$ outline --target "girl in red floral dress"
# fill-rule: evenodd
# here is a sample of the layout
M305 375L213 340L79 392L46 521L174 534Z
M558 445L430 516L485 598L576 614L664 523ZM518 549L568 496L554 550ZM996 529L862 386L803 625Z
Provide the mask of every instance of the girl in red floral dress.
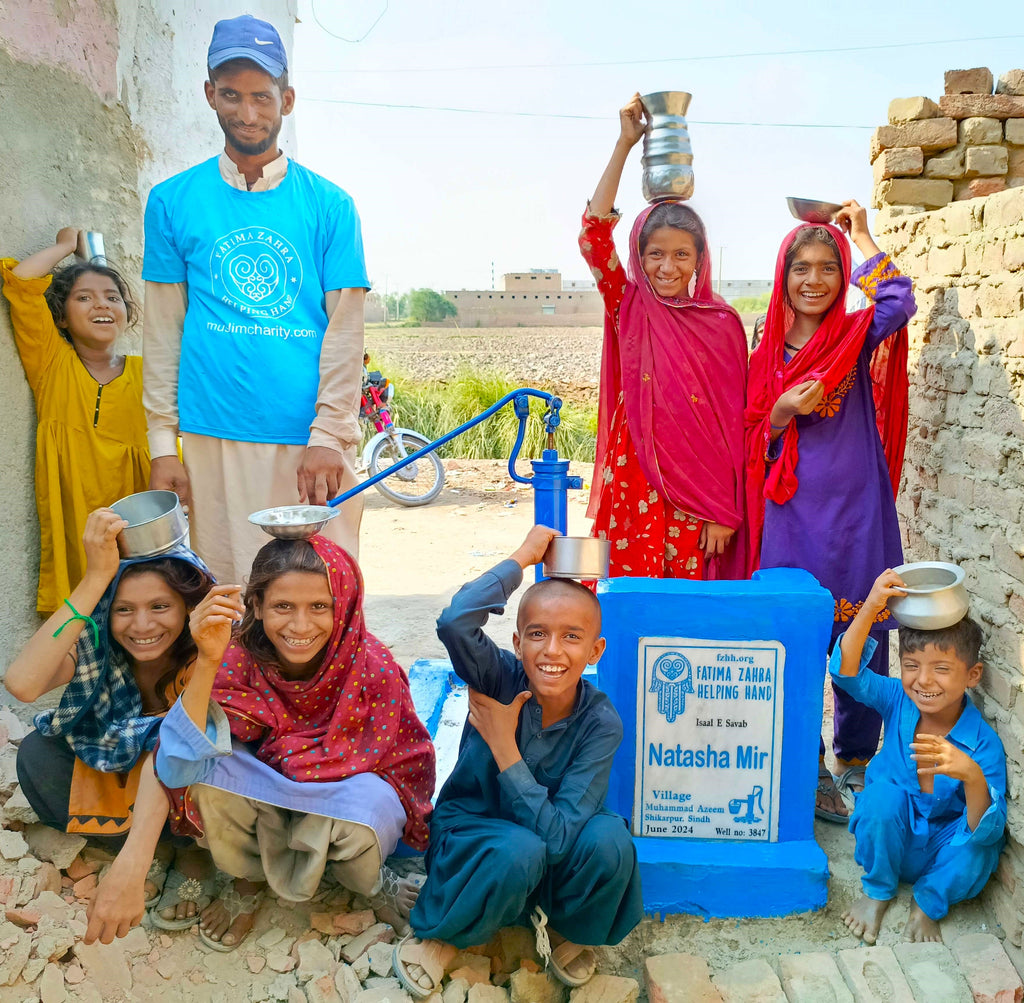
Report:
M677 200L660 201L642 211L630 233L628 274L615 251L612 232L620 217L613 204L628 153L644 134L644 111L638 93L620 112L620 137L584 215L579 246L597 281L606 308L596 459L589 513L594 520L594 535L611 541L611 576L702 578L747 578L749 549L744 526L744 410L747 351L744 330L736 312L712 294L709 255L703 223L692 209Z

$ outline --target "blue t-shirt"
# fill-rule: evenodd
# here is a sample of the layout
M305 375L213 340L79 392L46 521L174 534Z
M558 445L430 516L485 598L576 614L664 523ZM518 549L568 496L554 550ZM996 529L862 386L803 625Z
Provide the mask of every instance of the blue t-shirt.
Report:
M325 290L368 287L359 219L351 198L334 184L290 160L283 182L266 192L246 192L224 183L215 157L156 186L149 196L145 216L144 280L161 283L188 283L188 306L182 336L178 391L179 426L182 431L233 440L305 445L315 413L321 344L327 324Z

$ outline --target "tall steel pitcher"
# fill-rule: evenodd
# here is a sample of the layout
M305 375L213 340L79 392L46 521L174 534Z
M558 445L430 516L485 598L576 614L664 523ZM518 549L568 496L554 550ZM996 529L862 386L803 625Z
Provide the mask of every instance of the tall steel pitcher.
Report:
M642 162L642 190L645 201L654 202L666 199L689 199L694 190L693 158L685 115L692 97L690 93L665 91L641 96L641 100L650 120L644 138Z

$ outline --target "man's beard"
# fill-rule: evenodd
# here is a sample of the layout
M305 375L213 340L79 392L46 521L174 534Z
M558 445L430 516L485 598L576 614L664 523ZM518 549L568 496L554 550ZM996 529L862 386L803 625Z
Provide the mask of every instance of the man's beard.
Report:
M233 133L223 117L218 114L218 121L223 132L228 145L238 152L246 156L257 156L263 154L276 145L282 123L280 118L264 140L253 143L247 143L241 140Z

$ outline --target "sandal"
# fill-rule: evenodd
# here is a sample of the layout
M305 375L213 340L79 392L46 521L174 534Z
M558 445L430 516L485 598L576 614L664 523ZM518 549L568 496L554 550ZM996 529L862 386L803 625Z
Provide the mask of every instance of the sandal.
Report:
M254 914L259 907L264 893L262 889L252 894L243 896L235 890L234 883L230 882L221 892L218 898L223 902L229 920L228 931L239 916ZM199 938L208 948L221 953L227 953L234 952L247 939L252 928L234 944L227 945L208 936L200 926L198 933Z
M851 765L842 773L837 776L835 781L837 789L842 793L859 794L864 790L866 779L866 767L862 765Z
M174 854L171 846L158 845L152 862L146 876L145 880L155 886L156 891L144 900L144 906L148 909L158 902L162 893Z
M596 970L597 960L592 948L565 940L552 950L548 929L548 917L540 906L536 906L530 918L536 932L536 949L546 968L550 967L555 977L563 984L572 988L577 988L592 980ZM586 966L584 975L572 975L568 968L576 961L582 961Z
M826 767L820 765L816 790L815 816L824 820L840 824L848 824L850 815L831 811L818 805L818 798L823 795L832 798L838 797L844 803L842 793L839 789L835 779Z
M409 933L394 948L392 955L392 967L397 978L405 990L416 999L427 999L433 994L439 992L446 969L457 953L457 949L452 945L436 940L419 940ZM407 969L410 964L418 965L431 981L431 988L425 988L412 978Z
M597 960L596 955L591 947L565 941L553 949L550 958L550 966L553 973L558 980L565 985L572 988L580 987L590 981L596 972ZM575 962L579 962L585 965L585 974L579 975L572 975L568 969Z
M400 902L403 884L409 884L415 888L414 884L398 874L386 865L382 865L380 872L380 888L377 893L368 897L370 907L376 911L382 908L391 911L398 918L403 921L408 919L412 907L404 908ZM418 895L418 887L412 900Z
M162 893L154 906L150 909L150 918L155 926L163 930L172 931L187 929L199 922L200 913L212 902L216 885L215 871L211 868L206 876L199 878L188 877L176 868L171 868L166 877ZM195 915L180 919L169 919L162 916L161 912L187 902L194 902L196 906Z

